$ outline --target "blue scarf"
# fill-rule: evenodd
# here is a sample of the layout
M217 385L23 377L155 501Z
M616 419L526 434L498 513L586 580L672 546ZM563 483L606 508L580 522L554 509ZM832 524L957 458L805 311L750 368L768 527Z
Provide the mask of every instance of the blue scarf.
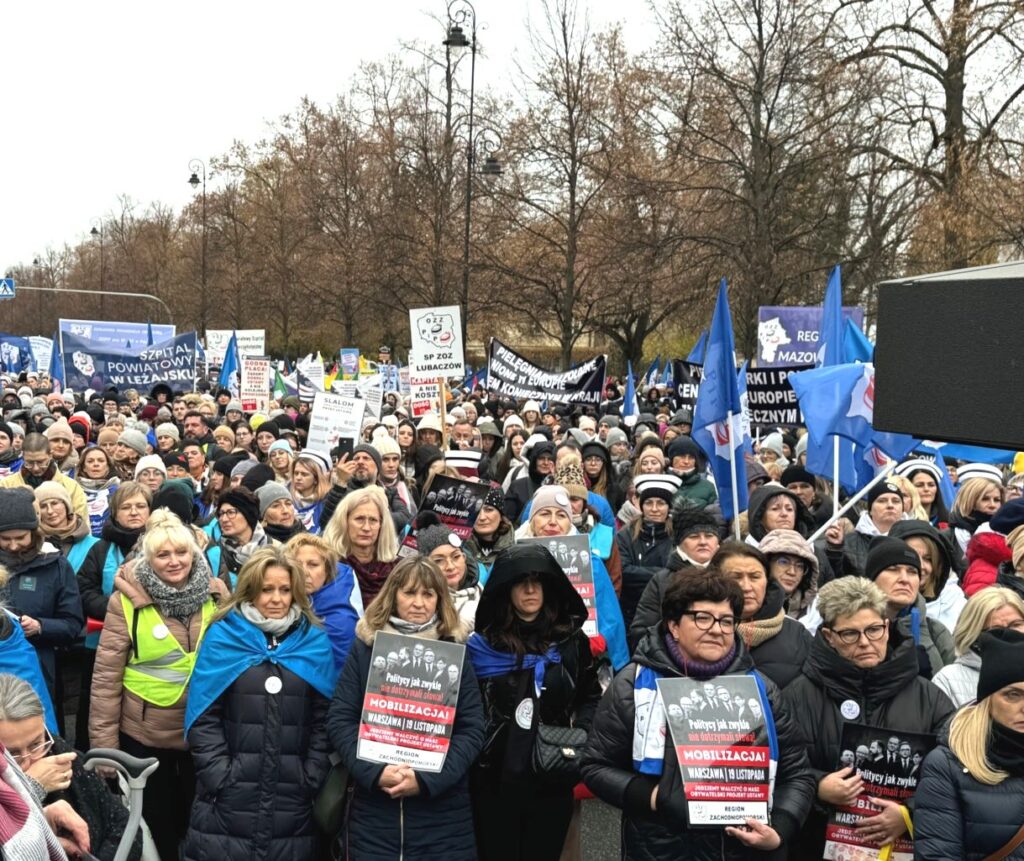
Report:
M304 680L328 699L332 697L339 673L327 636L323 630L304 621L272 650L268 644L265 634L249 622L237 610L209 627L203 639L189 685L185 722L186 737L193 722L206 711L234 681L250 668L265 662L281 665Z
M58 727L55 713L48 688L44 679L36 649L29 643L22 630L17 618L8 613L12 621L12 633L7 639L0 641L0 672L9 673L28 683L41 700L43 707L46 726L54 736L58 734Z
M503 675L523 669L533 669L535 696L539 697L543 688L543 682L548 664L561 664L561 655L554 645L543 655L527 654L521 658L513 653L496 650L479 633L474 633L469 638L466 645L473 668L478 678L489 678Z
M900 617L910 616L910 625L912 637L916 645L920 645L921 637L921 615L916 606L912 605L903 610L897 615Z

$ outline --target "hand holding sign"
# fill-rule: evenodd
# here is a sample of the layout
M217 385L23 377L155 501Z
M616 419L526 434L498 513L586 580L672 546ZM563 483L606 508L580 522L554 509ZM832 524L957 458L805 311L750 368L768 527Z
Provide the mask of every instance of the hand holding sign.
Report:
M736 827L730 826L725 828L725 833L735 838L745 845L764 851L772 851L781 845L781 837L773 828L755 819L747 819L745 827Z

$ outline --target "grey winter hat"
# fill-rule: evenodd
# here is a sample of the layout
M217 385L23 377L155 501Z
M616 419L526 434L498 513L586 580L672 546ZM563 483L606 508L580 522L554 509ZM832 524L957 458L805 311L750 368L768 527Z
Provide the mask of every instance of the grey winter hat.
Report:
M256 495L259 501L259 515L261 520L264 518L270 506L279 500L284 499L291 500L291 496L287 489L281 484L275 481L264 484L256 491Z
M33 530L37 528L39 523L35 507L35 496L32 490L26 487L0 488L0 532L11 530Z
M424 556L429 556L437 547L448 544L454 547L462 547L462 541L455 533L446 526L439 524L435 524L422 529L416 532L417 552Z
M232 400L228 402L225 408L225 414L232 411L236 411L240 413L244 413L241 402L237 400Z
M155 432L157 438L164 436L172 438L176 442L180 442L180 432L176 424L169 422L157 424Z
M243 477L253 468L259 464L259 462L251 458L246 458L238 463L232 468L230 478Z
M608 432L605 440L605 444L609 449L614 445L621 443L628 443L628 438L625 432L621 429L617 427L613 427Z
M118 442L137 452L140 456L144 456L147 452L147 448L148 444L146 435L142 432L133 428L130 428L123 431L118 438Z

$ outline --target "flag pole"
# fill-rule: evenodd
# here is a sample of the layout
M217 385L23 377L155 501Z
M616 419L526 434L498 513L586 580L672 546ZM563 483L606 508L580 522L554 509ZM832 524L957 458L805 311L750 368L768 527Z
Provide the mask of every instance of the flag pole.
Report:
M441 440L442 444L441 448L442 452L446 451L448 446L446 393L445 377L438 377L439 391L439 407L441 422Z
M733 513L733 520L734 536L737 541L741 541L740 527L738 505L738 490L736 456L736 444L732 437L733 433L733 413L730 409L727 413L727 427L729 431L730 457L730 473Z
M833 435L833 464L834 470L833 493L833 519L837 519L839 515L840 497L840 440L838 435Z
M867 494L869 490L882 481L889 477L890 469L887 467L876 476L867 484L847 501L842 507L835 512L831 518L807 539L807 543L811 544L824 534L839 518L849 510Z

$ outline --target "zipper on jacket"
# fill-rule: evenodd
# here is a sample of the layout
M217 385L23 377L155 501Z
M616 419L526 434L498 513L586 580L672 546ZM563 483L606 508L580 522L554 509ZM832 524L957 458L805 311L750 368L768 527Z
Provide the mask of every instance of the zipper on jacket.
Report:
M400 840L399 861L404 861L404 798L400 798Z

